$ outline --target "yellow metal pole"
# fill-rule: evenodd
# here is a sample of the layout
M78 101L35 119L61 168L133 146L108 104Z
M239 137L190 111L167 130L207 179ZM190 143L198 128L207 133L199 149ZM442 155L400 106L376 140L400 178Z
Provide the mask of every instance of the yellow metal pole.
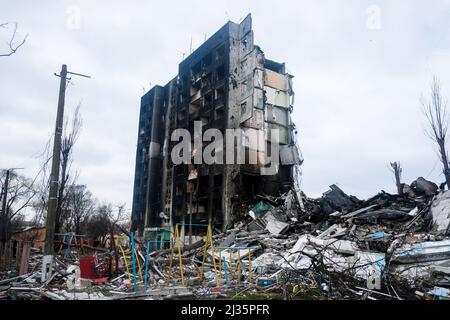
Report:
M202 265L201 272L201 283L203 283L204 277L204 267L206 258L208 242L208 232L210 231L207 231L207 233L205 237L205 245L203 255Z
M240 249L238 249L238 286L240 286L241 282L241 262L240 253Z
M215 252L214 245L212 237L212 231L211 226L208 226L209 232L210 243L212 252L213 259L213 263L216 279L217 285L219 288L220 284L220 281L217 274L217 270L215 258Z
M184 285L184 279L182 263L181 248L181 244L179 236L178 227L178 225L177 225L175 230L176 234L176 236L178 244L178 251L179 259L180 269L181 281L183 287Z
M138 269L140 274L141 280L142 282L143 280L143 276L141 266L139 259L139 257L137 253L137 251L135 248L135 252L134 252L136 260L138 264Z
M119 243L119 246L121 250L122 254L124 258L124 261L128 275L130 281L132 281L131 275L129 269L128 265L128 261L127 261L125 253L122 246Z

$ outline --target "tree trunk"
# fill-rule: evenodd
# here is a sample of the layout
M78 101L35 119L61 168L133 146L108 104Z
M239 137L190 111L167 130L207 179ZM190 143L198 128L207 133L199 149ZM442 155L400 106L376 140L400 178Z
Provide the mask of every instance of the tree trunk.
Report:
M398 193L401 197L403 194L403 190L402 185L400 179L400 178L397 174L396 176L396 184Z
M61 171L61 182L59 186L57 203L56 214L56 218L55 233L59 233L62 225L61 219L63 200L64 192L66 181L67 162L64 158L64 155L63 157L63 161Z
M441 153L442 161L444 169L444 174L448 190L450 190L450 179L449 164L446 151L445 145L444 141L439 141L440 153Z

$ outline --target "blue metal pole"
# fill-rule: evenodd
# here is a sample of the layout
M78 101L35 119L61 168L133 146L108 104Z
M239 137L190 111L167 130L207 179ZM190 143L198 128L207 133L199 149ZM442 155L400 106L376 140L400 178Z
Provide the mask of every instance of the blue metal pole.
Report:
M229 288L229 282L227 268L226 258L224 257L223 257L224 273L225 273L226 283L226 287Z
M134 255L135 249L134 236L134 232L131 232L131 243L132 247L131 249L132 261L133 277L134 291L137 292L137 288L136 273L136 266L135 253Z
M73 234L71 233L66 234L68 235L68 246L66 252L66 257L69 257L70 255L71 249L70 251L70 246Z
M148 276L149 259L150 247L150 240L147 240L146 246L146 262L145 269L144 292L147 292Z

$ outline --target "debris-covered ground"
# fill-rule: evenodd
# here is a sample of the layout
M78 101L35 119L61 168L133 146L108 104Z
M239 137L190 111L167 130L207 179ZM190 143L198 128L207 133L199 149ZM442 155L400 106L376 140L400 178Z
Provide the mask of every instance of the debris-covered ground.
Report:
M87 279L81 277L80 267L87 259L78 259L77 255L59 256L54 261L53 276L44 283L41 282L42 253L31 254L27 274L20 276L13 270L0 276L0 299L183 299L187 298L208 299L386 299L398 300L409 299L448 299L450 284L450 191L439 191L435 184L420 178L410 185L403 185L403 196L389 194L383 191L369 199L364 201L348 195L334 184L320 199L311 199L302 194L300 202L293 191L277 198L261 195L250 205L241 206L240 219L235 228L222 233L215 230L212 236L214 248L205 245L205 239L180 248L175 247L150 252L147 278L145 274L146 248L143 242L136 241L136 288L134 284L130 249L121 255L105 250L94 250L91 258L93 274Z

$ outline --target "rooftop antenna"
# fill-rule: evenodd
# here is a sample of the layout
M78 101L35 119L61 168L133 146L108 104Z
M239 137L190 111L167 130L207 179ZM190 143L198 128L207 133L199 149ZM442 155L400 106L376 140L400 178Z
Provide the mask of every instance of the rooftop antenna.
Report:
M182 58L182 60L184 60L186 53L187 52L184 52L177 50L178 53L181 54Z
M225 11L225 13L227 17L228 21L230 21L230 19L229 15L227 11Z
M191 35L190 46L190 52L189 50L190 54L192 53L193 43L193 39Z

